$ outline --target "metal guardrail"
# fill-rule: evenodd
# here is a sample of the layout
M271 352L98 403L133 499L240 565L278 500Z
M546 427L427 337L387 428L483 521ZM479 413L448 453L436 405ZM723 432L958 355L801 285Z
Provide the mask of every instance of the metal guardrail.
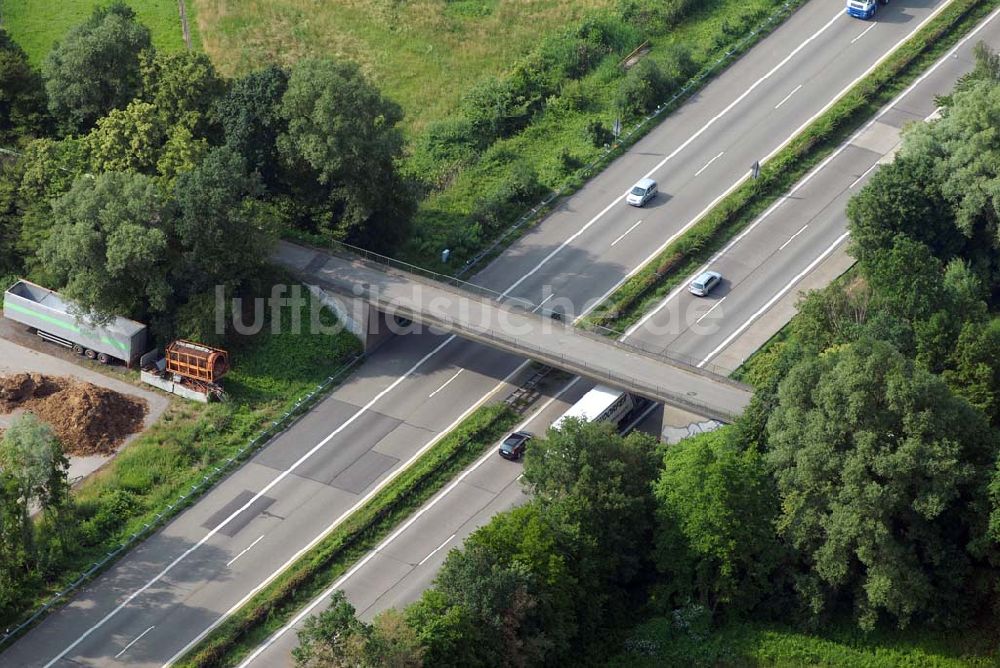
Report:
M412 280L416 277L431 279L433 289L461 288L452 291L457 299L468 299L474 296L497 302L528 313L536 313L541 305L520 297L513 297L479 285L429 270L348 244L336 242L336 246L343 248L349 255L346 259L353 261L361 260L378 265L387 266L407 273L406 280ZM697 358L665 349L654 348L651 344L638 341L623 341L624 332L597 325L577 327L568 323L557 324L553 320L553 326L574 327L577 334L597 336L604 345L611 345L670 363L689 368L692 372L717 376L722 380L739 385L727 377L736 369L721 365L708 363ZM390 302L384 302L376 297L372 298L369 292L369 300L394 311L405 310L418 321L425 320L407 306ZM460 323L452 322L453 329L464 329ZM326 253L330 251L316 248L317 252Z
M6 628L0 636L0 648L2 648L50 611L68 595L74 592L119 556L129 550L183 510L213 486L224 475L228 474L233 468L286 430L305 409L310 407L366 357L362 354L357 356L299 399L281 416L227 459L215 466L178 498L104 556L90 565L76 580L52 596L31 614L15 626Z
M457 279L466 275L484 259L489 257L513 235L547 209L551 203L574 188L572 181L589 179L597 168L618 156L619 151L627 148L640 138L650 122L660 117L664 112L674 109L676 104L696 92L707 78L717 73L721 66L740 54L762 34L770 30L775 23L785 18L806 0L786 0L780 7L740 40L728 48L719 58L705 66L653 112L644 117L634 126L619 136L603 153L586 165L578 169L567 184L550 193L537 204L525 212L486 248L468 260L454 275Z

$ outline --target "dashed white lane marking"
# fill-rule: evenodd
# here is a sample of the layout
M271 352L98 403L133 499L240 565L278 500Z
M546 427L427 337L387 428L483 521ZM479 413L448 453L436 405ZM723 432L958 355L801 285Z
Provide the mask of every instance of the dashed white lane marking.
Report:
M225 565L228 567L252 548L265 537L262 535L247 547L239 553Z
M799 90L804 86L801 84L795 88L784 98L773 108L778 109L786 102Z
M618 243L628 235L632 231L639 225L642 223L642 220L639 220L621 235L617 238L611 243L611 247L615 246Z
M695 173L695 176L699 176L703 172L713 163L719 158L724 155L724 151L718 154L710 160L701 168Z

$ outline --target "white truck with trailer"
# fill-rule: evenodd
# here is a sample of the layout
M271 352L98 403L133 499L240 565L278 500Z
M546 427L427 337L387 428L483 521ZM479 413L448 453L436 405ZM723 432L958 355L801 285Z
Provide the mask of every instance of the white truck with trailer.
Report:
M597 385L589 391L552 424L552 428L558 429L566 420L573 418L579 419L585 422L610 422L617 425L635 408L635 399L630 393L603 385Z
M19 280L5 291L3 304L4 316L29 327L42 339L70 348L76 353L106 364L119 361L131 368L148 349L147 326L125 318L116 317L106 324L96 323L82 315L79 309L56 292L25 280Z

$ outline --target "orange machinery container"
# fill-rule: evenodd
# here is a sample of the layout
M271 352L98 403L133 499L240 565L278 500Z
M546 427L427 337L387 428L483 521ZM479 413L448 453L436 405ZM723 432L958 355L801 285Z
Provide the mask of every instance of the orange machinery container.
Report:
M176 340L167 346L165 352L167 371L185 378L212 384L217 383L226 373L229 369L228 353L223 350L184 340Z

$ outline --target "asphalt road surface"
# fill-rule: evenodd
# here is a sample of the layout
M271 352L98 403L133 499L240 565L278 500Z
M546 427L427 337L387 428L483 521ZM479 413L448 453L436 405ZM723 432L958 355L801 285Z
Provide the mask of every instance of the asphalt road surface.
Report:
M1000 44L1000 18L993 18L866 125L705 266L722 273L726 280L709 299L694 297L682 286L632 329L630 338L675 349L708 361L718 355L759 318L776 300L790 293L821 260L844 247L847 222L844 212L848 197L862 187L878 165L891 159L900 140L900 129L908 122L921 122L936 112L935 96L948 93L955 81L973 66L972 48L980 38L995 47ZM520 467L490 452L470 467L454 484L435 496L410 520L330 587L343 590L362 618L369 620L380 611L412 602L429 586L451 548L459 547L464 538L494 515L526 500L519 481ZM242 666L291 666L290 653L297 643L296 631L308 614L324 609L328 591L247 659ZM588 382L575 382L519 427L540 433L592 385ZM710 331L697 334L690 327L671 337L661 336L677 303L702 313L700 325Z
M308 415L213 490L0 655L0 664L22 666L163 665L188 647L360 503L391 475L471 410L504 390L503 380L522 365L521 359L451 337L428 335L399 337L387 343L348 381ZM473 279L488 287L534 301L565 302L564 312L575 314L608 292L740 180L753 162L773 152L943 4L931 1L890 3L875 24L845 17L841 3L813 0L522 238ZM622 202L626 189L646 174L660 181L660 195L643 209L633 209ZM498 474L491 486L505 491Z

